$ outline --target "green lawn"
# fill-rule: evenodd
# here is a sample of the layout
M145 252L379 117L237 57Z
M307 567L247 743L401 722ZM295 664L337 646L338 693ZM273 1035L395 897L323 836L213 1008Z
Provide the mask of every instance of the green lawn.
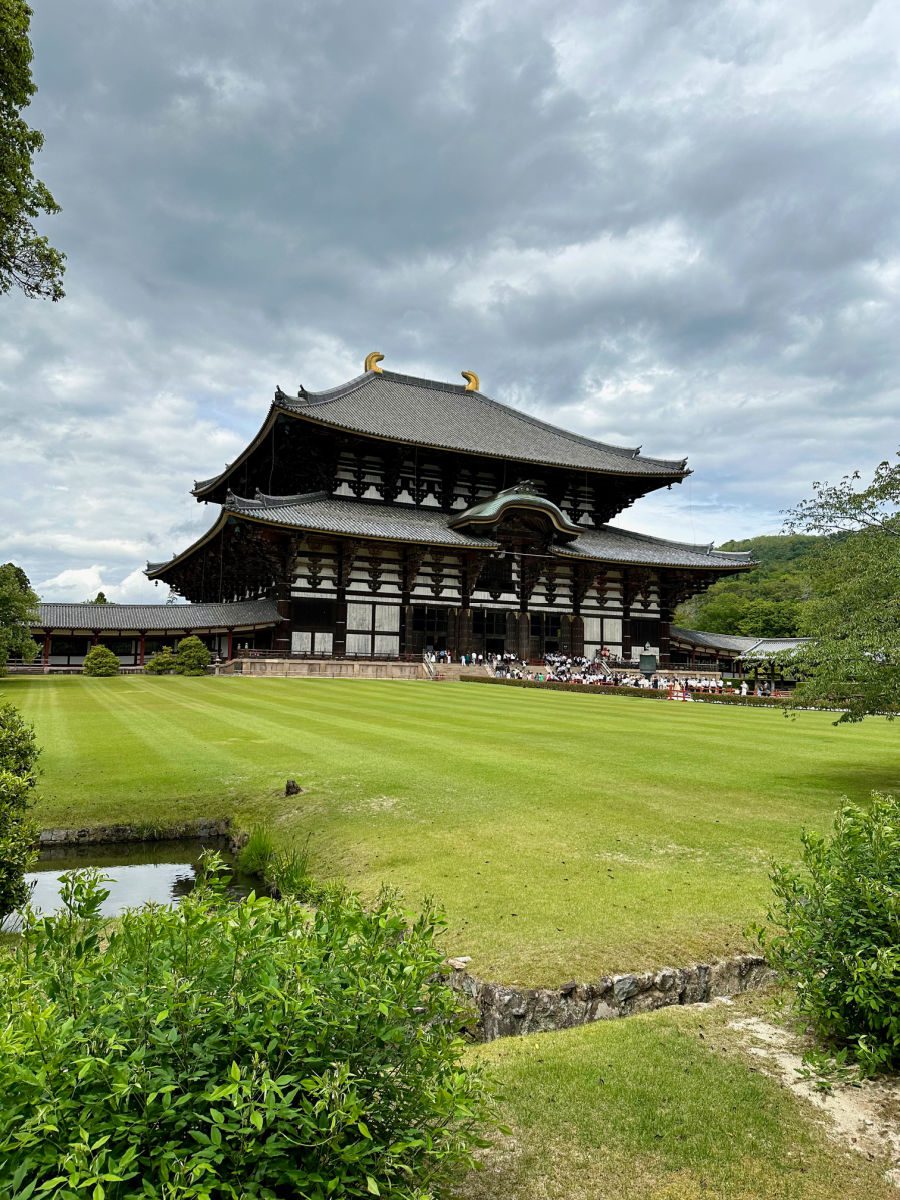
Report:
M801 826L825 827L841 795L863 800L871 790L900 788L900 725L872 719L860 726L834 728L828 714L804 713L789 722L780 712L453 684L220 678L32 678L0 680L0 699L12 699L34 723L44 748L40 821L45 826L124 822L162 825L193 815L233 815L244 825L267 820L285 842L311 836L319 873L341 875L368 894L384 881L399 886L410 903L432 894L448 913L447 951L471 955L475 972L513 982L548 983L732 952L748 944L742 930L765 911L768 861L795 855ZM290 775L308 790L285 800L283 784Z
M765 998L745 997L737 1007L699 1006L592 1025L557 1034L505 1039L471 1049L470 1058L488 1070L502 1096L501 1115L511 1131L483 1155L484 1171L470 1174L457 1192L458 1200L635 1200L798 1200L889 1200L898 1194L882 1176L886 1163L874 1164L831 1141L807 1104L761 1072L728 1022L766 1004Z

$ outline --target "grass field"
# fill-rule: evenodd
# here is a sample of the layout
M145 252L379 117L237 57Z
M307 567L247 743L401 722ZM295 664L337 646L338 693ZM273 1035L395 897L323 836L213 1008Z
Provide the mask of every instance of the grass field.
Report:
M769 860L795 856L801 826L825 828L841 795L864 799L872 789L900 788L900 726L873 719L861 726L833 728L828 714L804 713L789 722L780 712L445 684L305 680L130 678L29 678L0 680L0 699L11 699L34 723L44 748L39 821L45 826L122 822L162 825L195 815L234 816L245 826L267 820L285 843L311 836L319 873L340 875L368 894L384 882L398 886L411 904L430 893L448 913L447 951L472 956L476 973L512 982L551 983L736 951L747 944L743 929L765 911ZM283 783L290 775L303 784L306 793L285 800Z
M641 1200L889 1200L899 1193L884 1178L885 1163L874 1163L835 1144L812 1115L813 1109L761 1072L730 1022L757 1010L766 1015L767 999L747 996L736 1006L703 1006L667 1010L618 1022L605 1022L551 1035L504 1039L470 1050L470 1058L488 1070L502 1096L501 1113L511 1132L483 1155L484 1171L470 1174L458 1191L459 1200Z

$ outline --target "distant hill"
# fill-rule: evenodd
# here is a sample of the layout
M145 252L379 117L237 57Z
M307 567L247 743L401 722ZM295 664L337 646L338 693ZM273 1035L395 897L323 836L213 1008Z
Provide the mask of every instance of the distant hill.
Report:
M676 612L676 623L684 627L711 632L763 637L790 637L799 634L799 616L808 594L805 567L807 558L820 542L819 538L807 535L775 535L725 542L718 548L725 551L749 550L760 565L753 571L716 583L705 593L682 604Z

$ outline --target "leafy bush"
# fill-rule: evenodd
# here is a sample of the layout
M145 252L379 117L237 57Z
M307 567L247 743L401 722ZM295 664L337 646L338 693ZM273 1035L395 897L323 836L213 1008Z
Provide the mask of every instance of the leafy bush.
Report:
M87 676L104 677L118 675L120 668L119 658L107 647L101 644L97 644L92 647L84 657L83 672Z
M24 875L36 859L34 851L35 831L28 819L28 810L36 780L36 762L39 752L32 729L11 704L0 706L0 928L8 917L22 909L28 901L29 891Z
M869 810L846 802L838 813L830 837L807 832L802 835L801 867L778 865L771 875L775 896L767 929L757 931L769 961L796 991L798 1009L820 1037L855 1060L865 1075L900 1066L900 800L874 793Z
M176 656L176 673L184 675L205 675L212 660L211 654L200 638L192 635L181 640L178 645Z
M312 914L293 903L253 896L237 904L227 901L221 876L208 877L178 908L152 906L126 914L109 930L98 912L105 893L96 870L65 875L60 914L28 924L15 955L0 956L0 1195L18 1200L28 1197L183 1200L267 1197L426 1199L428 1189L468 1163L488 1113L482 1081L461 1067L454 993L439 979L441 953L434 944L440 921L429 909L411 924L387 895L368 912L354 896L328 900Z
M155 655L146 662L145 667L145 672L153 674L170 674L175 672L178 664L174 653L171 647L165 646Z

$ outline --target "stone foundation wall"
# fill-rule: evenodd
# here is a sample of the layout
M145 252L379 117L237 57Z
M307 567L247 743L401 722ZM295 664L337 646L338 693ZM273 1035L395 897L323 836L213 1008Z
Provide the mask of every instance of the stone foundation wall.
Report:
M274 658L270 659L244 659L240 671L234 672L246 676L308 677L386 679L398 679L411 680L427 678L422 662L409 663L348 660L296 660Z
M85 845L109 843L159 841L186 839L229 839L232 850L240 849L247 840L247 834L234 832L229 818L186 821L164 827L147 827L120 824L79 828L62 828L41 830L39 834L39 846Z
M468 998L477 1014L477 1027L473 1032L481 1041L491 1041L497 1038L566 1029L595 1021L620 1018L666 1007L708 1001L717 996L729 997L766 985L772 981L773 973L761 956L747 954L707 964L695 964L682 968L664 968L656 972L608 976L590 984L568 983L557 989L521 989L480 980L463 969L453 969L449 979L450 986Z

